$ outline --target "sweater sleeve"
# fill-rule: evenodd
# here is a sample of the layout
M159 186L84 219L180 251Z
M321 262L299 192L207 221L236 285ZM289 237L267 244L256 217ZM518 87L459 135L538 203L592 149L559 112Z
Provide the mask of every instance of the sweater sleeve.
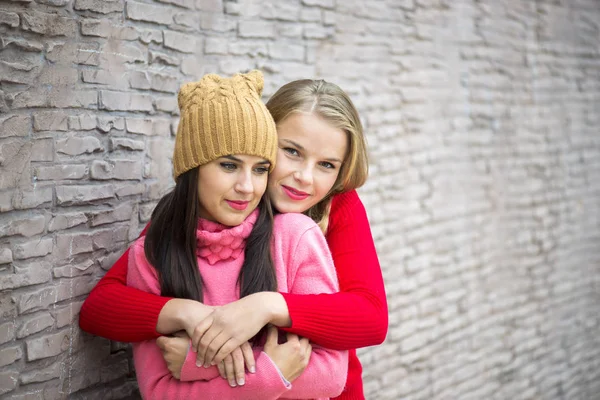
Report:
M134 288L126 286L127 272L127 265L129 257L128 249L96 285L85 301L80 312L79 322L81 329L87 332L113 340L124 342L134 342L155 338L161 335L156 330L159 314L170 298L148 293Z
M309 293L324 293L329 294L337 292L339 288L335 270L326 240L318 227L311 221L312 227L303 233L295 249L289 253L289 258L287 264L290 294L305 295ZM338 397L343 390L346 382L348 370L348 351L326 349L314 343L309 363L302 375L292 382L292 389L283 397L290 398L301 398Z
M333 201L327 240L332 254L340 286L340 292L333 294L304 295L296 294L283 294L287 304L292 324L287 330L309 338L320 345L333 349L353 349L382 343L386 336L388 325L388 311L383 279L370 228L365 209L356 192L353 191L336 196Z
M290 389L282 379L277 368L265 353L257 354L256 358L257 374L246 374L246 384L235 388L230 387L226 380L221 378L216 367L197 369L195 379L201 379L193 382L183 382L173 377L167 367L161 353L154 339L133 343L133 356L139 388L144 399L157 399L212 398L224 398L234 400L255 399L258 392L266 400L277 399ZM145 258L143 246L143 239L139 239L130 247L127 277L127 284L137 289L156 294L160 292L160 285L156 271Z

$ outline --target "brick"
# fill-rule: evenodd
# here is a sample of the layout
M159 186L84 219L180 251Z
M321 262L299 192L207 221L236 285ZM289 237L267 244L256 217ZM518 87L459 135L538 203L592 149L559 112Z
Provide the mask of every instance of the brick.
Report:
M176 26L191 30L196 30L200 23L200 17L197 13L184 12L178 13L174 15L174 22Z
M58 355L67 350L69 347L71 337L69 329L64 331L52 334L46 335L42 337L26 341L27 361L32 361Z
M196 0L196 4L195 5L198 10L205 12L219 13L223 12L223 0Z
M12 204L15 191L11 190L7 190L3 191L0 190L0 212L5 212L13 210L14 208L13 204Z
M19 372L13 371L8 371L4 372L0 372L0 395L13 391L16 387L18 382Z
M195 0L158 0L159 2L168 4L172 4L181 7L190 9L194 9L195 7Z
M76 186L62 186L56 187L56 196L58 205L81 205L88 204L95 201L100 200L110 199L114 197L114 186L109 184L107 185L98 185Z
M120 205L113 209L106 210L93 213L90 218L92 226L98 226L104 224L108 224L120 221L128 221L131 217L134 208L132 203L125 203Z
M17 338L20 339L42 331L54 325L54 318L47 312L42 312L40 313L21 318L18 324L17 333Z
M91 260L87 260L83 262L76 264L71 263L71 264L54 268L53 272L54 278L68 277L72 277L92 274L95 269L91 268L95 263Z
M153 135L153 120L149 118L142 119L140 118L126 118L126 128L127 132L132 133L147 135Z
M192 53L196 52L199 46L198 42L199 40L196 36L190 35L185 34L174 31L165 30L163 33L164 41L163 45L167 48L179 51L185 53Z
M113 111L153 111L152 98L147 95L122 92L100 91L100 97L99 108L104 110Z
M24 287L38 284L47 282L50 278L48 271L44 270L28 270L21 273L7 275L3 276L3 280L0 284L0 290L12 289Z
M112 30L112 26L111 21L103 19L85 19L80 22L81 28L81 34L85 36L91 36L108 38Z
M124 358L122 354L116 353L118 354L111 355L111 359L107 361L108 364L103 366L100 372L100 378L101 382L110 382L117 379L127 376L129 373L129 364L128 359Z
M10 263L13 261L13 257L12 252L9 248L4 248L0 249L0 265Z
M156 203L150 203L146 204L140 205L139 210L139 218L140 222L148 222L150 219L153 211L156 205Z
M0 237L5 236L20 235L26 237L30 237L42 233L45 227L45 217L42 215L37 215L29 218L18 218L20 219L13 218L5 223L0 222Z
M53 139L41 139L33 141L31 151L31 161L54 161L54 146Z
M162 52L156 51L150 51L149 54L151 64L157 63L167 65L174 66L178 66L181 64L181 60L176 57L167 54Z
M145 149L145 145L143 141L136 140L125 138L111 138L109 142L110 146L109 147L111 151L125 150L132 151L141 151Z
M84 253L91 252L93 249L92 242L92 238L91 234L78 233L74 234L62 234L57 236L56 241L57 253L64 258L69 258L74 255Z
M50 238L43 239L37 239L26 242L13 245L13 254L14 258L19 260L26 259L34 257L41 257L51 253L53 249L53 240Z
M50 180L54 181L69 180L78 180L84 178L87 172L87 165L56 165L58 166L42 167L36 167L34 170L34 175L38 180L43 181Z
M201 15L200 24L201 30L213 31L222 33L231 32L235 31L238 23L234 20L225 16L215 13L205 13Z
M104 151L104 148L97 137L89 136L80 137L78 136L66 137L68 138L61 139L56 142L56 152L72 156L86 154L90 154Z
M13 204L14 208L19 210L26 209L35 208L40 206L46 203L51 203L53 200L53 192L52 187L48 186L44 187L38 186L34 186L33 190L20 190L16 191L13 197Z
M10 188L15 188L29 181L29 161L31 157L31 143L19 138L10 138L0 141L0 190Z
M125 119L121 117L108 116L106 117L98 117L97 122L97 128L103 132L108 133L113 129L120 130L125 130Z
M148 29L144 29L138 31L140 41L145 44L155 43L158 44L162 44L163 42L163 35L161 30Z
M75 116L68 116L68 126L70 130L94 130L96 127L96 118L93 114L89 113L84 113L86 114L82 114Z
M309 23L304 26L303 37L307 39L324 39L329 38L333 36L335 31L333 27L327 27L317 24Z
M115 74L109 71L105 70L94 69L96 70L86 70L82 71L81 76L82 81L86 83L105 85L117 87L120 86L123 80L122 76L115 76Z
M13 28L15 28L19 26L19 20L20 22L19 16L18 14L10 12L6 12L2 11L1 13L0 11L0 25L7 25Z
M173 96L174 97L155 97L155 106L158 111L162 111L177 115L179 114L177 99Z
M131 71L129 74L129 83L131 88L137 89L141 89L145 90L151 88L150 79L147 71Z
M141 172L141 161L125 160L93 160L90 169L90 178L97 180L106 180L110 179L125 180L140 180L142 175Z
M68 117L66 113L62 112L41 112L33 115L33 124L34 130L39 131L67 131L68 129L67 119Z
M320 23L322 19L322 10L318 8L303 8L300 15L300 20L304 22L313 22Z
M102 14L107 14L115 12L122 12L124 8L122 0L104 0L99 2L95 0L75 0L74 9L81 11L90 11Z
M15 346L6 347L0 350L0 367L3 367L12 363L22 358L22 350L20 345Z
M255 57L268 54L267 45L264 43L258 43L254 40L250 40L248 41L240 41L230 42L228 45L228 53L236 55L249 55Z
M128 241L128 226L119 226L112 229L101 230L94 233L93 238L93 245L95 250L104 249L112 250L119 247L119 242L124 242Z
M0 325L0 344L2 344L6 343L15 339L15 325L13 321L9 321L11 322L7 322Z
M206 38L204 45L204 54L213 54L228 55L228 46L229 40L225 38Z
M269 54L271 58L276 59L298 61L302 61L305 59L306 51L305 47L302 45L292 45L288 43L278 42L269 43Z
M62 36L73 37L77 28L76 20L64 17L54 14L49 14L36 11L29 11L21 14L23 30L50 36Z
M118 199L121 199L128 196L137 195L143 194L145 190L145 185L141 183L140 184L126 185L125 185L121 187L116 190L116 195Z
M302 4L304 5L311 6L316 6L324 8L330 8L328 9L334 8L336 4L336 0L302 0Z
M126 14L128 19L167 25L171 24L173 21L174 10L172 8L168 7L152 5L144 3L133 2L128 0L126 4Z
M272 23L261 21L243 21L238 23L238 33L240 37L245 38L275 38L275 27Z
M86 223L88 219L86 215L82 212L76 212L74 213L70 213L54 215L49 223L48 230L51 232L59 230L63 230L71 228Z
M70 325L77 322L78 318L83 302L84 301L76 301L71 303L67 306L55 310L54 314L54 318L56 322L57 328L61 328L65 326Z
M272 3L264 3L264 7L262 9L261 16L266 19L278 20L287 21L298 21L301 7L297 4L285 2L274 2Z
M56 289L52 287L41 289L25 293L18 298L17 307L19 314L45 309L56 302L57 293Z
M24 385L41 382L46 382L53 379L60 378L61 374L61 362L55 362L55 363L47 367L40 369L36 369L31 371L23 372L20 378L20 383Z
M58 302L88 294L95 285L95 281L91 280L89 276L85 276L81 277L73 277L75 278L62 279L60 284L57 287L57 296L56 301Z
M31 117L27 115L11 115L9 116L0 118L0 139L2 138L16 136L29 136L31 129Z

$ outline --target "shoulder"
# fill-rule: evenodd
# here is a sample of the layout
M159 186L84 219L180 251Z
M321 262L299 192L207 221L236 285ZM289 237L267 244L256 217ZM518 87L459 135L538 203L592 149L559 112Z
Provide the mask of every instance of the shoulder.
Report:
M356 190L351 190L351 191L335 195L332 200L331 214L341 211L345 209L351 208L362 205L360 198Z
M320 231L318 225L309 217L303 214L297 213L285 213L275 215L274 220L274 231L277 234L288 234L292 236L302 236L305 232L310 231L315 229Z

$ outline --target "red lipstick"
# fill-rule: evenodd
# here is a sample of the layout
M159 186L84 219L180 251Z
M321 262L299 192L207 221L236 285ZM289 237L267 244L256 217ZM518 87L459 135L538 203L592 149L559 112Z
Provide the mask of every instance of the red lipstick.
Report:
M249 203L249 201L236 201L226 200L226 201L230 207L236 210L242 211L246 209Z
M308 193L304 192L298 190L288 186L282 185L283 190L289 198L296 201L300 201L305 199L310 196L309 195Z

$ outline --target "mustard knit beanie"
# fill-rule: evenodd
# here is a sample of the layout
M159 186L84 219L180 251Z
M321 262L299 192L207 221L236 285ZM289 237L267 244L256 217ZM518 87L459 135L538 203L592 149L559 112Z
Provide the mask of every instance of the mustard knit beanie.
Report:
M185 172L226 155L241 154L261 157L271 162L271 171L275 164L277 148L276 124L260 97L264 86L263 76L260 71L255 70L245 74L238 74L228 79L215 74L205 75L200 81L183 85L178 93L178 102L180 110L180 120L177 133L173 158L174 179Z

